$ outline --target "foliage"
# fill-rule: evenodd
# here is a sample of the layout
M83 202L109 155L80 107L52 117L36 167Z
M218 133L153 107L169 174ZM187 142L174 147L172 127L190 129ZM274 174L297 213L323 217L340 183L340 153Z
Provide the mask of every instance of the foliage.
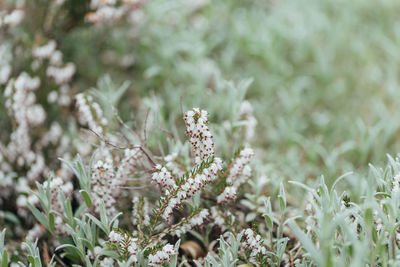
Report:
M396 266L400 256L399 204L400 180L400 159L394 155L400 150L398 112L399 100L398 55L400 2L393 0L372 1L364 0L235 1L87 0L7 0L0 3L0 252L0 266L111 266L189 266L236 266L244 264L259 266Z

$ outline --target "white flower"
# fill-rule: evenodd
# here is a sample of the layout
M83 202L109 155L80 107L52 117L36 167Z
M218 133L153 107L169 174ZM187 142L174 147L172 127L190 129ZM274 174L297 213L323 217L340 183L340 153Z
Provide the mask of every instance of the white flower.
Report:
M236 189L248 179L251 175L251 167L248 165L250 161L254 156L254 151L250 148L245 148L240 151L239 155L235 158L232 164L232 166L229 170L229 173L227 178L227 182L232 184Z
M16 9L11 12L11 13L4 16L4 24L6 24L11 27L19 25L23 20L25 15L25 13L24 11L19 9Z
M236 188L232 186L227 186L229 187L225 187L224 191L217 197L217 201L219 204L223 204L236 199Z
M99 105L95 102L91 96L87 96L81 93L75 96L76 101L76 105L78 109L79 113L79 119L82 124L87 124L90 129L95 132L101 134L103 131L103 127L106 126L107 122L105 118L103 118L103 112Z
M162 250L158 251L154 254L150 254L149 257L148 264L153 265L160 265L165 262L169 262L170 260L170 256L176 253L173 246L170 244L166 244L163 248Z
M243 101L240 107L240 111L239 114L242 119L243 117L243 121L245 129L245 138L247 141L251 139L254 135L256 126L257 124L257 120L253 115L253 108L249 101Z
M123 236L120 233L113 230L113 231L110 232L108 237L109 241L115 243L119 243L123 240Z
M128 247L128 251L130 255L136 255L136 254L138 250L138 248L135 242L134 243L132 239Z
M254 231L249 228L245 230L243 230L243 236L245 239L243 245L246 249L251 251L250 257L256 257L256 256L261 254L261 255L265 256L267 251L266 250L261 241L261 236L259 235L254 236Z
M208 121L207 118L208 112L204 110L200 110L199 108L195 108L185 113L184 119L186 124L186 132L189 137L193 152L195 156L195 163L198 164L207 159L214 156L214 144L212 140L213 136L211 134L207 125Z
M114 265L114 260L112 258L108 257L104 258L101 262L100 260L99 265L101 267L113 267Z
M153 173L152 178L153 181L165 188L172 188L176 187L175 181L172 175L169 170L166 170L168 169L157 164L156 169L157 170Z
M50 58L55 51L56 49L56 43L53 39L46 44L45 45L33 48L32 53L32 55L36 58L41 59L45 59Z
M397 174L397 175L393 177L392 182L392 191L393 193L397 193L400 192L400 174Z
M68 63L63 67L58 67L50 65L47 69L46 74L48 76L54 79L57 84L59 85L64 84L70 81L75 73L76 69L75 65L72 63Z
M1 66L0 64L0 85L3 84L5 84L8 80L10 76L12 70L11 66L7 64L8 65L6 65Z

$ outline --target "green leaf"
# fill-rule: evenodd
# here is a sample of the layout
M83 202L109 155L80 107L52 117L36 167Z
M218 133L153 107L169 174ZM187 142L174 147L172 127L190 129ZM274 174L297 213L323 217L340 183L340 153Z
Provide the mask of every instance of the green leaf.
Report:
M91 267L95 266L94 264L93 266L88 256L87 257L86 255L85 260L86 267Z
M120 212L118 213L110 220L109 225L113 225L112 224L117 218L123 214L124 213Z
M372 227L374 223L374 221L373 212L371 208L366 208L365 212L364 213L365 222L367 226Z
M64 208L65 208L65 211L67 215L68 220L70 221L73 226L74 219L71 203L69 199L66 199Z
M332 194L337 184L343 179L352 174L354 173L352 172L348 172L344 174L337 178L331 187L330 193Z
M77 208L74 214L74 217L77 218L81 217L82 212L87 208L86 204L83 204L79 206L78 209Z
M81 259L83 259L86 257L83 254L78 248L71 244L65 244L58 246L56 249L56 251L62 249L67 248L71 249L78 254Z
M295 235L299 240L303 246L307 251L310 255L310 256L315 262L317 266L323 266L324 264L323 258L321 254L314 245L312 241L297 225L293 220L292 220L288 222L289 227L290 227Z
M14 224L21 224L20 220L18 218L14 213L7 211L4 214L4 219L9 221L13 223Z
M55 224L54 220L55 222L54 214L55 213L51 212L49 214L49 227L51 232L53 232L55 229Z
M84 200L87 207L90 208L92 206L92 202L89 194L87 191L82 189L82 190L79 191Z
M35 267L42 267L41 260L39 257L35 257Z
M264 203L265 209L266 209L266 213L264 214L263 215L265 219L267 226L270 229L272 229L274 220L270 199L271 198L267 198Z
M83 242L88 248L88 249L92 251L94 250L94 246L92 245L90 241L84 238L80 238Z
M32 193L38 196L42 209L47 213L49 211L50 207L50 193L47 193L47 191L44 191L43 187L40 183L36 182L36 186L38 190L38 193L35 193L33 190Z
M273 225L273 221L268 214L265 214L263 215L266 222L268 228L271 229L272 229Z
M0 266L4 267L7 267L8 265L8 255L6 250L4 250L3 252L2 259L2 263L1 261L2 265Z
M32 203L27 202L27 205L30 210L35 217L44 227L50 231L51 231L49 227L48 222L46 216L42 213L35 207L31 204Z
M29 262L34 266L35 266L35 258L33 256L29 255L28 254L28 258L27 256Z
M104 233L108 234L107 230L104 226L102 222L101 222L96 218L92 215L90 214L85 214L88 218L92 220Z
M79 154L77 154L77 158L72 164L70 161L60 158L58 159L67 165L74 173L78 179L80 186L82 189L89 190L90 184L90 180L83 166L83 162Z
M286 197L284 187L282 181L280 184L280 191L278 196L280 203L280 207L281 211L284 211L286 208Z

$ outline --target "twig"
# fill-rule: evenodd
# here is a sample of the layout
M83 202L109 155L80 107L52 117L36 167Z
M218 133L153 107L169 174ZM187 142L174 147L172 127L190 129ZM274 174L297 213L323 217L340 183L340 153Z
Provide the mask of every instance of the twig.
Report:
M147 144L147 126L148 118L150 111L150 107L147 111L145 121L144 128L143 132L144 130L144 144Z
M114 114L119 122L120 123L129 131L131 132L138 137L140 143L142 144L143 142L141 136L135 131L127 125L126 124L121 118L118 113L117 109L111 104L110 104L114 113Z
M108 145L113 146L114 148L123 150L126 149L140 149L147 158L151 163L154 167L156 164L156 163L149 154L144 148L143 146L139 145L131 145L126 147L122 147L112 143L99 134L94 131L90 129L88 130L92 132L97 136L104 142Z

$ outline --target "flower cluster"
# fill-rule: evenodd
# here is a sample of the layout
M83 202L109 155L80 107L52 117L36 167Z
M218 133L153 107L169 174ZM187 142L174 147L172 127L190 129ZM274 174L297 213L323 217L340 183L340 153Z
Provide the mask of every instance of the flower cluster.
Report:
M17 206L22 208L17 213L25 217L26 200L32 203L34 196L30 192L30 185L49 172L48 166L56 166L53 161L58 162L57 157L70 158L69 151L71 147L70 138L64 134L61 126L62 120L55 122L48 121L54 117L46 113L43 107L46 97L54 99L48 103L56 103L62 106L68 106L70 102L69 86L66 81L60 84L60 90L54 90L48 94L48 88L54 88L54 84L50 80L42 80L47 67L62 65L62 52L56 49L56 41L50 41L44 46L27 47L25 55L31 60L29 73L23 72L13 76L12 62L17 59L20 52L13 48L6 41L0 45L0 84L7 84L4 92L5 104L12 127L6 145L0 144L0 153L2 160L0 167L0 176L9 177L12 172L17 175L18 184L22 183L26 184L23 190L16 188ZM8 16L15 17L22 12L23 1L18 1L16 10L10 12ZM5 22L10 19L0 10L0 21ZM47 156L49 152L51 156L51 161ZM2 183L2 188L8 184ZM68 179L67 175L61 176ZM53 105L52 109L57 107Z
M219 158L214 158L212 162L208 164L208 166L200 169L199 171L195 171L193 175L192 172L187 179L179 186L170 193L167 197L167 202L168 204L164 211L163 216L164 220L169 220L169 219L173 212L173 209L179 206L183 201L188 199L192 197L196 193L200 191L206 184L210 183L216 179L220 170L222 170L222 160Z
M247 250L251 251L250 256L254 258L255 257L259 255L261 255L266 256L267 252L266 247L262 244L263 242L260 235L259 234L255 235L255 233L249 228L245 230L243 235L245 239L243 245Z
M32 77L23 71L16 79L11 79L7 84L4 94L6 100L5 104L10 116L14 119L16 127L10 136L10 141L7 147L6 153L9 162L16 162L18 166L30 165L41 155L32 151L30 132L30 128L37 126L43 123L46 117L45 112L41 105L36 104L36 98L34 91L40 86L40 81L38 77Z
M213 138L207 125L208 123L208 112L204 110L200 110L199 108L193 108L195 109L186 112L184 118L186 126L186 132L189 138L195 157L195 163L198 164L207 159L214 156L214 147Z
M55 80L56 84L60 84L59 85L67 83L70 81L76 70L76 66L72 63L67 63L65 66L61 67L53 66L49 66L47 70L47 75Z
M179 226L172 234L177 236L179 237L183 234L190 230L194 227L199 226L203 226L206 222L210 214L208 210L209 209L203 209L197 214L188 220L187 223L185 223Z
M162 249L153 254L150 254L149 257L148 264L151 265L160 265L165 262L170 262L170 257L175 254L177 253L174 248L174 246L170 244L166 244Z
M113 0L92 0L90 6L93 11L86 14L86 18L89 22L94 23L111 23L119 20L127 14L131 13L131 11L141 4L141 0L125 0L121 1Z
M135 226L139 223L141 223L146 226L150 225L150 215L149 217L150 206L149 202L147 198L140 198L136 196L135 195L132 199L133 206L132 213L132 222Z
M128 235L128 234L115 230L114 230L109 233L108 240L112 243L116 245L117 245L118 249L122 251L122 253L127 254L132 258L134 262L138 262L136 256L138 252L139 249L136 243L136 240Z
M254 157L254 151L250 148L245 148L240 151L238 156L236 158L232 164L232 166L229 170L229 174L227 178L227 182L232 184L235 188L237 188L247 180L251 175L251 168L249 165L250 160Z
M236 199L236 188L232 186L227 186L221 194L217 196L217 201L219 204L223 204L227 203Z
M92 188L91 192L92 194L93 205L96 213L100 213L100 205L103 200L107 213L107 214L112 215L116 213L116 209L115 207L116 201L115 196L118 195L119 189L119 181L115 178L115 174L112 162L109 159L106 163L100 160L95 163L93 167L91 180Z
M251 168L249 164L250 160L254 157L254 151L250 148L244 148L239 152L237 156L233 161L230 166L226 182L232 186L226 186L224 190L217 198L217 202L221 204L227 203L236 199L238 188L250 178L251 174Z
M243 101L240 107L240 110L239 115L243 120L245 127L245 131L244 135L246 141L250 141L253 137L254 136L255 130L257 123L257 119L254 117L253 112L253 108L250 102L246 101Z
M32 68L36 70L43 66L46 70L46 75L53 80L58 87L59 85L59 90L52 90L48 95L46 100L50 103L54 103L57 101L58 104L62 106L66 106L70 105L71 100L69 95L70 89L69 83L76 71L76 68L74 64L70 62L64 64L63 59L63 55L61 51L57 50L57 46L55 40L50 40L45 44L41 46L37 46L33 47L32 51L32 55L34 59L32 63ZM48 64L46 65L42 64L46 61Z
M64 209L62 199L59 192L62 192L66 198L71 197L73 190L73 186L71 182L66 182L60 177L56 177L51 179L49 185L47 181L43 182L43 187L45 188L49 187L50 191L50 201L52 209L58 213L55 216L55 232L59 235L67 234L67 230L62 218L60 215L64 213Z
M106 257L100 261L99 262L99 266L102 267L108 267L116 265L114 264L114 260L110 257Z
M32 49L32 55L34 58L42 60L49 59L50 62L54 64L58 62L62 56L62 54L60 55L61 52L59 51L56 52L56 42L53 40L51 40L47 42L47 44L41 46L37 46Z
M93 101L93 96L88 96L82 93L75 95L76 105L78 109L79 115L79 119L81 124L87 124L90 130L98 134L102 134L104 128L107 124L107 119L103 117L103 112L99 104Z
M79 182L86 178L88 183L85 189L89 195L92 204L91 208L87 208L78 194L72 195L73 187L70 179L76 171L73 164L63 164L61 168L56 171L56 177L43 184L45 188L50 187L50 194L51 210L55 211L54 217L55 235L64 237L76 230L66 226L64 219L71 215L65 213L61 195L77 198L77 204L82 206L81 215L74 216L77 223L86 223L80 219L85 214L91 213L95 216L100 214L102 224L105 217L101 214L101 206L103 202L106 215L112 217L117 213L117 200L124 204L127 197L132 199L133 207L131 221L135 230L130 234L124 230L114 230L109 233L107 246L94 240L93 247L87 249L87 255L92 262L97 258L99 266L115 263L116 258L103 256L103 250L117 250L120 260L132 259L137 263L139 257L143 257L141 250L150 250L150 254L146 257L149 265L158 265L171 261L171 257L178 252L170 243L160 249L158 242L167 236L179 236L196 227L202 227L207 223L214 222L221 225L220 229L223 233L227 228L222 227L225 223L226 214L219 213L213 218L209 215L217 210L207 207L194 211L178 222L170 223L171 215L188 200L217 179L224 180L225 176L220 174L224 168L222 160L214 155L214 146L211 133L207 126L207 112L194 109L192 116L189 110L187 120L187 133L191 135L192 147L198 159L193 165L178 161L178 153L172 153L161 159L164 165L159 164L151 165L153 172L151 176L152 180L163 188L159 209L152 209L154 204L140 193L133 190L123 191L133 176L147 174L151 169L141 160L145 158L153 163L154 154L146 154L147 150L142 150L140 145L133 145L123 151L108 148L107 140L101 139L97 151L93 155L89 170L83 166L81 170L86 171L85 177L80 177ZM103 119L103 113L99 105L90 97L83 94L77 94L76 100L82 122L86 123L90 129L94 129L100 132L113 143L117 143L115 136L105 132L109 127L105 128L106 123ZM50 129L43 134L34 144L34 148L39 151L50 145L56 147L56 154L60 153L68 158L69 154L65 152L67 142L62 141L64 137L62 127L59 123L52 123ZM18 179L20 189L18 193L22 211L28 211L26 202L30 201L33 205L37 206L41 203L25 192L30 191L29 179ZM43 160L37 159L29 161L32 169L28 172L28 176L35 176L44 172L39 166L46 166ZM55 45L50 43L47 47L41 47L34 52L38 60L48 59ZM28 234L29 241L44 234L45 229L37 224ZM235 192L233 184L225 189L225 199L234 199ZM139 179L134 182L139 185L148 181ZM72 168L75 172L67 172L64 165ZM119 221L114 221L112 227L118 227ZM4 151L0 145L0 152ZM199 143L195 143L196 137ZM82 194L86 201L86 196Z
M154 173L153 171L152 180L164 188L171 189L176 188L176 185L175 180L171 173L167 168L160 165L158 165L155 167L156 171Z
M14 27L22 23L24 19L25 15L25 14L24 10L20 8L15 8L17 9L12 10L9 12L8 13L5 11L0 10L0 28L4 26L13 27Z
M221 210L220 212L216 206L212 206L210 210L211 210L211 216L213 219L215 224L221 228L224 226L225 222L225 220L223 216L222 215Z

